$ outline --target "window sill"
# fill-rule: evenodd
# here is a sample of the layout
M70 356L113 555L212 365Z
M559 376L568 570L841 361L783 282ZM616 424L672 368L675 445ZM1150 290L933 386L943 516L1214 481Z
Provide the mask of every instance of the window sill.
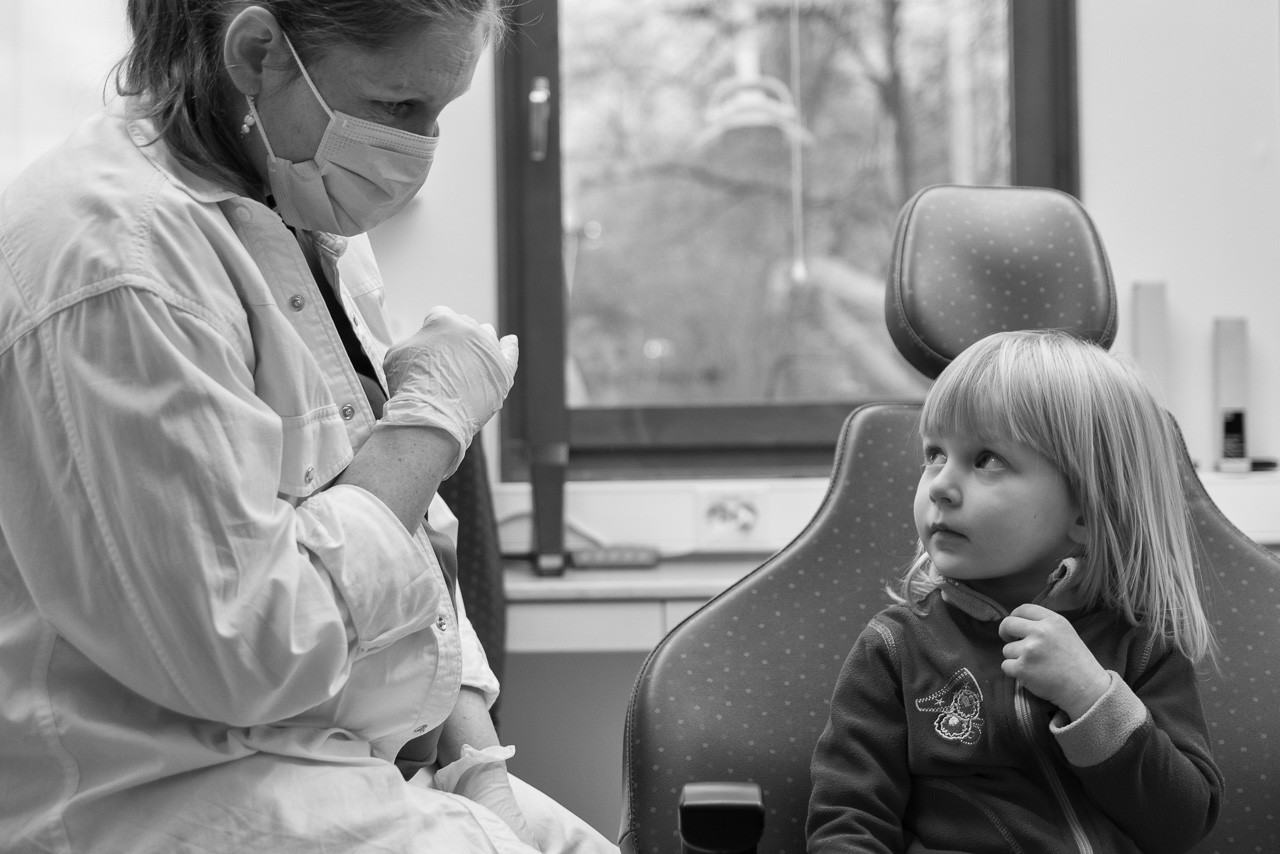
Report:
M510 562L505 571L505 591L508 602L560 602L654 600L708 600L745 576L764 562L768 555L665 561L656 567L645 569L569 569L560 577L542 577L535 575L526 562Z
M504 578L507 601L507 652L601 652L648 651L686 617L764 562L766 555L712 560L666 561L652 569L569 569L560 577L537 577L525 562L508 564Z
M1201 470L1199 474L1201 481L1216 505L1233 524L1252 539L1262 545L1273 548L1280 546L1280 472L1255 472L1235 474Z

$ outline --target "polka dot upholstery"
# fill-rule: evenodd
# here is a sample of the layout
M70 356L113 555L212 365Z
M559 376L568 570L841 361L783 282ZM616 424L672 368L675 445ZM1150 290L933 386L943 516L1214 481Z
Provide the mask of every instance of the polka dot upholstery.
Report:
M1239 852L1280 852L1280 559L1245 536L1222 515L1204 489L1183 449L1183 482L1196 528L1198 560L1204 582L1204 598L1221 647L1220 674L1206 667L1201 688L1213 752L1226 781L1223 811L1214 832L1193 850L1194 854L1235 854Z
M1007 329L1070 328L1109 347L1115 337L1116 315L1114 289L1104 248L1086 212L1074 198L1060 191L1023 187L968 187L940 185L924 189L911 199L900 214L886 291L886 320L892 340L910 363L932 379L967 345L989 334Z
M848 650L868 619L888 602L884 588L912 558L916 541L911 508L919 467L916 405L875 404L854 410L840 435L828 494L806 529L779 553L673 630L648 657L637 680L627 718L624 748L624 808L620 844L625 854L674 854L681 851L676 810L682 786L693 781L753 781L762 788L767 821L758 854L803 853L811 752L826 721L832 687ZM1035 188L937 188L923 191L903 210L887 297L887 322L900 349L922 372L935 377L964 346L1002 328L1072 328L1109 347L1116 325L1114 291L1104 251L1083 210L1070 196ZM1214 753L1227 780L1223 811L1213 834L1194 849L1195 854L1280 851L1280 560L1235 529L1207 496L1185 452L1175 447L1194 519L1209 611L1222 645L1221 672L1205 672L1202 693Z
M915 431L918 408L909 404L859 408L845 424L828 496L807 528L780 553L673 630L644 664L632 700L626 725L624 851L648 854L680 852L676 808L681 787L688 781L743 781L759 783L764 793L766 824L760 854L804 851L804 821L809 789L809 759L825 720L835 679L853 641L873 614L889 602L884 586L911 560L916 540L911 506L919 470L919 449Z

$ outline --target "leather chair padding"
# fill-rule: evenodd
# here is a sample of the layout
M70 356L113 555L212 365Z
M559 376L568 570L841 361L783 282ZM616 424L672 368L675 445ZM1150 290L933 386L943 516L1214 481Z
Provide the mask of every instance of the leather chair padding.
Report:
M886 322L891 336L904 358L932 380L968 345L996 331L1041 328L1070 328L1108 348L1116 335L1116 300L1105 249L1088 215L1073 196L1054 190L1018 187L972 187L940 185L922 189L905 205L899 217L886 290Z
M920 451L915 433L919 407L911 405L879 405L856 410L845 423L828 492L814 519L796 539L758 569L683 622L662 641L643 666L628 712L624 766L624 809L621 842L624 852L680 852L676 809L681 787L689 781L741 781L758 783L763 788L766 824L759 852L803 852L811 753L826 721L832 688L850 647L869 619L889 601L884 587L912 559L916 540L911 501L918 478Z

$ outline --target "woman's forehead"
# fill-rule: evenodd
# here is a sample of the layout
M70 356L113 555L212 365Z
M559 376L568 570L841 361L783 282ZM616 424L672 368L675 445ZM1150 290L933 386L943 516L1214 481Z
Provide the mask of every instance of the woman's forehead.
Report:
M418 101L442 106L463 94L470 86L475 69L486 45L485 26L479 21L464 25L446 21L409 34L383 49L371 49L347 45L335 45L324 51L318 62L321 73L345 82L345 88L360 95L391 101Z

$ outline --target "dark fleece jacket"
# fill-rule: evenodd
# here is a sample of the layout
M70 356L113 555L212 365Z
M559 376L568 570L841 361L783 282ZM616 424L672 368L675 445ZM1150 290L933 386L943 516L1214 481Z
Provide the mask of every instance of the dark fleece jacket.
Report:
M1149 630L1131 627L1121 615L1098 609L1061 611L1112 678L1109 690L1087 713L1072 723L1054 707L1016 685L1001 669L1003 641L996 631L1007 610L961 583L951 582L927 595L919 611L894 605L874 617L852 648L835 687L828 725L818 741L812 763L813 788L807 826L810 852L1018 852L1041 854L1066 852L1139 852L1171 854L1189 849L1212 829L1219 811L1224 782L1211 756L1194 667L1182 653Z

